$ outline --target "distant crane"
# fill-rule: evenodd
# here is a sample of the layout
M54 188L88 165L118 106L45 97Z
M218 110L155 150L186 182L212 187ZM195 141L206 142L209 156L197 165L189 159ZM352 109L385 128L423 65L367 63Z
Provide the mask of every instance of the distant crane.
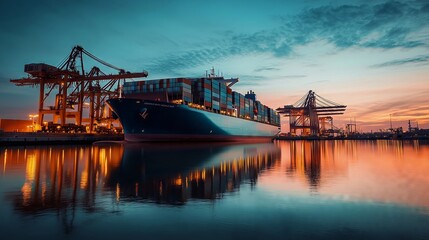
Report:
M89 122L90 132L93 131L95 121L99 122L103 121L113 121L111 112L107 110L104 103L108 98L120 96L120 81L130 78L143 78L148 76L147 71L131 73L108 63L98 58L90 53L80 46L75 46L67 57L56 67L42 63L25 64L24 71L30 75L26 78L9 80L17 86L40 86L39 101L39 124L43 125L44 115L52 114L55 123L60 119L60 124L64 127L67 118L74 118L77 125L82 126L84 121ZM105 74L99 68L94 66L89 72L85 72L84 65L84 55L110 68L117 70L119 74ZM55 105L45 109L45 102L54 89L59 89L55 97ZM83 107L89 105L89 119L83 119ZM78 110L73 111L76 105Z
M282 108L276 109L279 113L289 117L291 135L296 135L296 130L301 129L303 135L307 135L316 136L325 132L333 132L333 119L330 115L338 115L343 114L347 106L335 103L318 95L311 90L306 94L302 98L292 105L286 105ZM327 129L327 124L331 128Z

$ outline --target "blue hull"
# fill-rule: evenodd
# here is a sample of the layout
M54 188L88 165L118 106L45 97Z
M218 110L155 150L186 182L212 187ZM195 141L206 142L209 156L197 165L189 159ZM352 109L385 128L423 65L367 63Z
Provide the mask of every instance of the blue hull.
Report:
M112 110L117 114L124 130L125 140L134 142L149 141L263 141L268 141L273 139L280 131L278 126L268 124L254 121L192 108L186 105L180 105L162 102L126 98L112 99L107 101Z

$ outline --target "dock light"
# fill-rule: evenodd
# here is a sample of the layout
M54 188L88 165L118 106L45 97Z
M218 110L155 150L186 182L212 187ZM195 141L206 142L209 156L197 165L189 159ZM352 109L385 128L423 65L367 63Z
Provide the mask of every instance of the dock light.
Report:
M40 115L37 114L30 114L28 115L30 120L32 120L32 124L31 126L33 133L36 129L36 123L35 119Z

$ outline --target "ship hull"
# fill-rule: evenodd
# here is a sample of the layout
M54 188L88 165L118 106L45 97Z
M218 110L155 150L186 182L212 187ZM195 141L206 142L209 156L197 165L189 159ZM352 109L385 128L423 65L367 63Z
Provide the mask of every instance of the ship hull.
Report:
M135 142L172 141L231 141L250 142L271 141L280 131L278 126L268 124L239 118L198 109L183 105L129 98L109 99L108 104L119 119L123 127L126 141Z

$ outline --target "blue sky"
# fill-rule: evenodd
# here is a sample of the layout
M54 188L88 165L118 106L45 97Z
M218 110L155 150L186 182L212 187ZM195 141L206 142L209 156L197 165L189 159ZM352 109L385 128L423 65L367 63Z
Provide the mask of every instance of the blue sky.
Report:
M335 126L342 127L351 119L355 119L362 130L375 130L388 127L390 113L395 126L405 126L409 120L429 129L429 1L423 1L311 1L279 1L275 0L253 1L157 1L2 1L0 19L0 118L27 118L28 113L37 111L38 89L29 87L16 87L8 80L24 77L23 67L25 63L42 62L57 66L75 45L79 45L103 60L130 71L148 70L150 78L189 76L200 76L213 66L227 77L240 77L240 82L233 87L236 91L245 92L250 89L254 90L261 101L274 108L293 103L310 90L331 100L349 106L346 115L335 118Z

